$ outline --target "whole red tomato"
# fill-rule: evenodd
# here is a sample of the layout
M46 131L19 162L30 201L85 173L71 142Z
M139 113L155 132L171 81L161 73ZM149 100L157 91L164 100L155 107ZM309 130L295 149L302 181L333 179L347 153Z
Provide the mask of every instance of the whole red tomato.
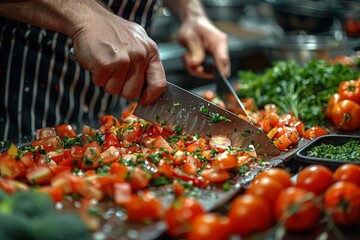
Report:
M328 102L328 104L325 114L328 119L332 119L332 109L334 106L336 104L342 100L341 96L339 95L341 94L336 93L334 94L330 97L330 98Z
M192 222L192 226L190 231L186 238L188 240L205 240L212 239L223 240L228 239L231 233L230 228L229 221L228 217L213 213L207 213L201 214L196 216Z
M270 204L267 203L266 200L258 196L253 195L249 194L244 194L239 196L232 202L228 215L230 221L230 225L233 233L239 235L243 237L250 235L251 233L264 231L268 229L272 226L273 222L273 216Z
M355 164L344 164L340 166L335 170L334 175L335 181L340 181L351 182L355 184L359 187L360 187L360 166Z
M338 129L345 130L355 130L359 128L360 128L360 105L355 102L351 100L344 100L334 105L334 106L332 110L332 119L334 124Z
M298 174L296 182L296 186L310 191L316 194L316 195L320 194L326 190L333 182L334 181L333 176L333 172L328 168L322 165L309 165L300 171Z
M321 217L321 212L315 202L315 195L310 191L301 188L295 187L290 187L283 190L278 197L275 206L275 214L278 221L283 222L286 229L290 231L300 232L309 230L317 225Z
M360 188L356 185L352 183L340 181L341 182L337 182L327 189L324 196L324 201L325 209L329 212L336 223L340 225L347 226L358 224L360 223Z
M205 213L205 211L200 203L195 199L191 197L183 197L174 201L170 207L169 207L165 213L165 217L164 219L166 223L168 228L167 230L167 234L172 237L178 237L183 236L188 233L191 229L191 223L196 216L200 215Z
M310 128L305 131L305 136L303 136L307 139L313 140L314 139L320 136L326 135L330 133L324 128L319 126L315 126Z
M351 100L357 103L360 103L360 81L356 80L350 80L348 81L344 81L340 83L338 88L338 92L342 100Z
M284 188L286 188L292 186L293 184L291 180L291 176L289 172L288 173L285 169L279 168L271 168L271 169L261 172L255 177L254 182L256 182L260 180L261 178L265 177L269 177L274 179L281 183Z

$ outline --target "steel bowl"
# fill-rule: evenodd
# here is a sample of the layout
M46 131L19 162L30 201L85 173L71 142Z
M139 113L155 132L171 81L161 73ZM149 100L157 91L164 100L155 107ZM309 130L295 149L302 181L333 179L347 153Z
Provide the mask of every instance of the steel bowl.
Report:
M351 55L360 45L360 39L355 39L344 37L338 39L333 36L311 35L287 35L280 37L271 37L260 41L259 45L267 56L268 56L270 61L285 60L292 60L300 64L306 63L312 60L323 59L331 59L337 56L344 55Z

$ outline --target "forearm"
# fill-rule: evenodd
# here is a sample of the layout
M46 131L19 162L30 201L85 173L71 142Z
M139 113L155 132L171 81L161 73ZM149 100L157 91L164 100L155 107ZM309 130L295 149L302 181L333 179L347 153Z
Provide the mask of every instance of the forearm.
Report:
M21 1L0 1L0 15L12 19L29 24L54 31L60 32L65 34L71 36L82 28L84 24L88 24L90 18L97 15L106 14L107 10L94 0L62 0L58 1L52 0L26 0Z
M188 18L195 17L205 17L207 16L200 1L201 0L180 0L182 1L174 0L163 0L164 4L173 12L179 17L182 22L183 20Z

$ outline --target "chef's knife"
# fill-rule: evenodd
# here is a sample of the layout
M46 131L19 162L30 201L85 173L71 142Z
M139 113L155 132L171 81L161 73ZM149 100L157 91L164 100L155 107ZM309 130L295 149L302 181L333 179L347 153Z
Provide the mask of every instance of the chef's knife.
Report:
M198 133L201 136L207 138L212 135L219 134L227 135L232 142L232 145L237 147L248 148L252 145L256 150L265 160L280 154L280 152L264 132L250 123L234 114L202 98L191 92L185 90L169 82L168 81L167 86L162 95L154 102L150 104L137 104L133 114L145 120L171 131L175 130L180 131L184 134L190 133L194 134Z
M232 112L236 114L242 114L248 118L250 122L251 123L252 123L251 119L246 110L243 104L234 89L229 81L219 69L217 68L213 58L209 53L207 53L203 64L204 68L204 72L205 71L214 75L214 79L216 86L216 92L219 96L224 102L228 109Z

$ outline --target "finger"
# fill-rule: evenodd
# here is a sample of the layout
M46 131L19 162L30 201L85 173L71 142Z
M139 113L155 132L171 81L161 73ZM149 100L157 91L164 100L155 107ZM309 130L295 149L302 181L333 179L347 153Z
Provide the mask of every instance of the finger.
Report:
M150 103L156 100L161 94L164 90L166 86L166 79L164 69L159 56L160 55L156 54L150 60L145 72L145 87L141 94L139 102L143 104Z
M204 70L204 66L202 64L200 65L193 66L190 64L186 62L189 61L190 56L187 55L189 54L185 54L184 59L187 71L192 75L197 77L210 79L214 77L215 76L211 73L207 72Z
M188 52L189 53L185 55L186 61L187 66L191 67L195 67L201 65L204 60L205 56L204 46L203 45L202 41L199 36L195 34L191 31L187 31L189 32L185 32L182 38L181 43L187 48Z
M220 72L226 76L226 77L230 77L231 73L230 66L230 60L228 48L227 38L224 39L217 44L215 49L212 53L214 57L215 63Z
M126 77L126 79L122 89L121 94L124 98L129 99L134 99L139 97L141 93L144 83L144 67L141 65L134 64L133 66L128 73Z

